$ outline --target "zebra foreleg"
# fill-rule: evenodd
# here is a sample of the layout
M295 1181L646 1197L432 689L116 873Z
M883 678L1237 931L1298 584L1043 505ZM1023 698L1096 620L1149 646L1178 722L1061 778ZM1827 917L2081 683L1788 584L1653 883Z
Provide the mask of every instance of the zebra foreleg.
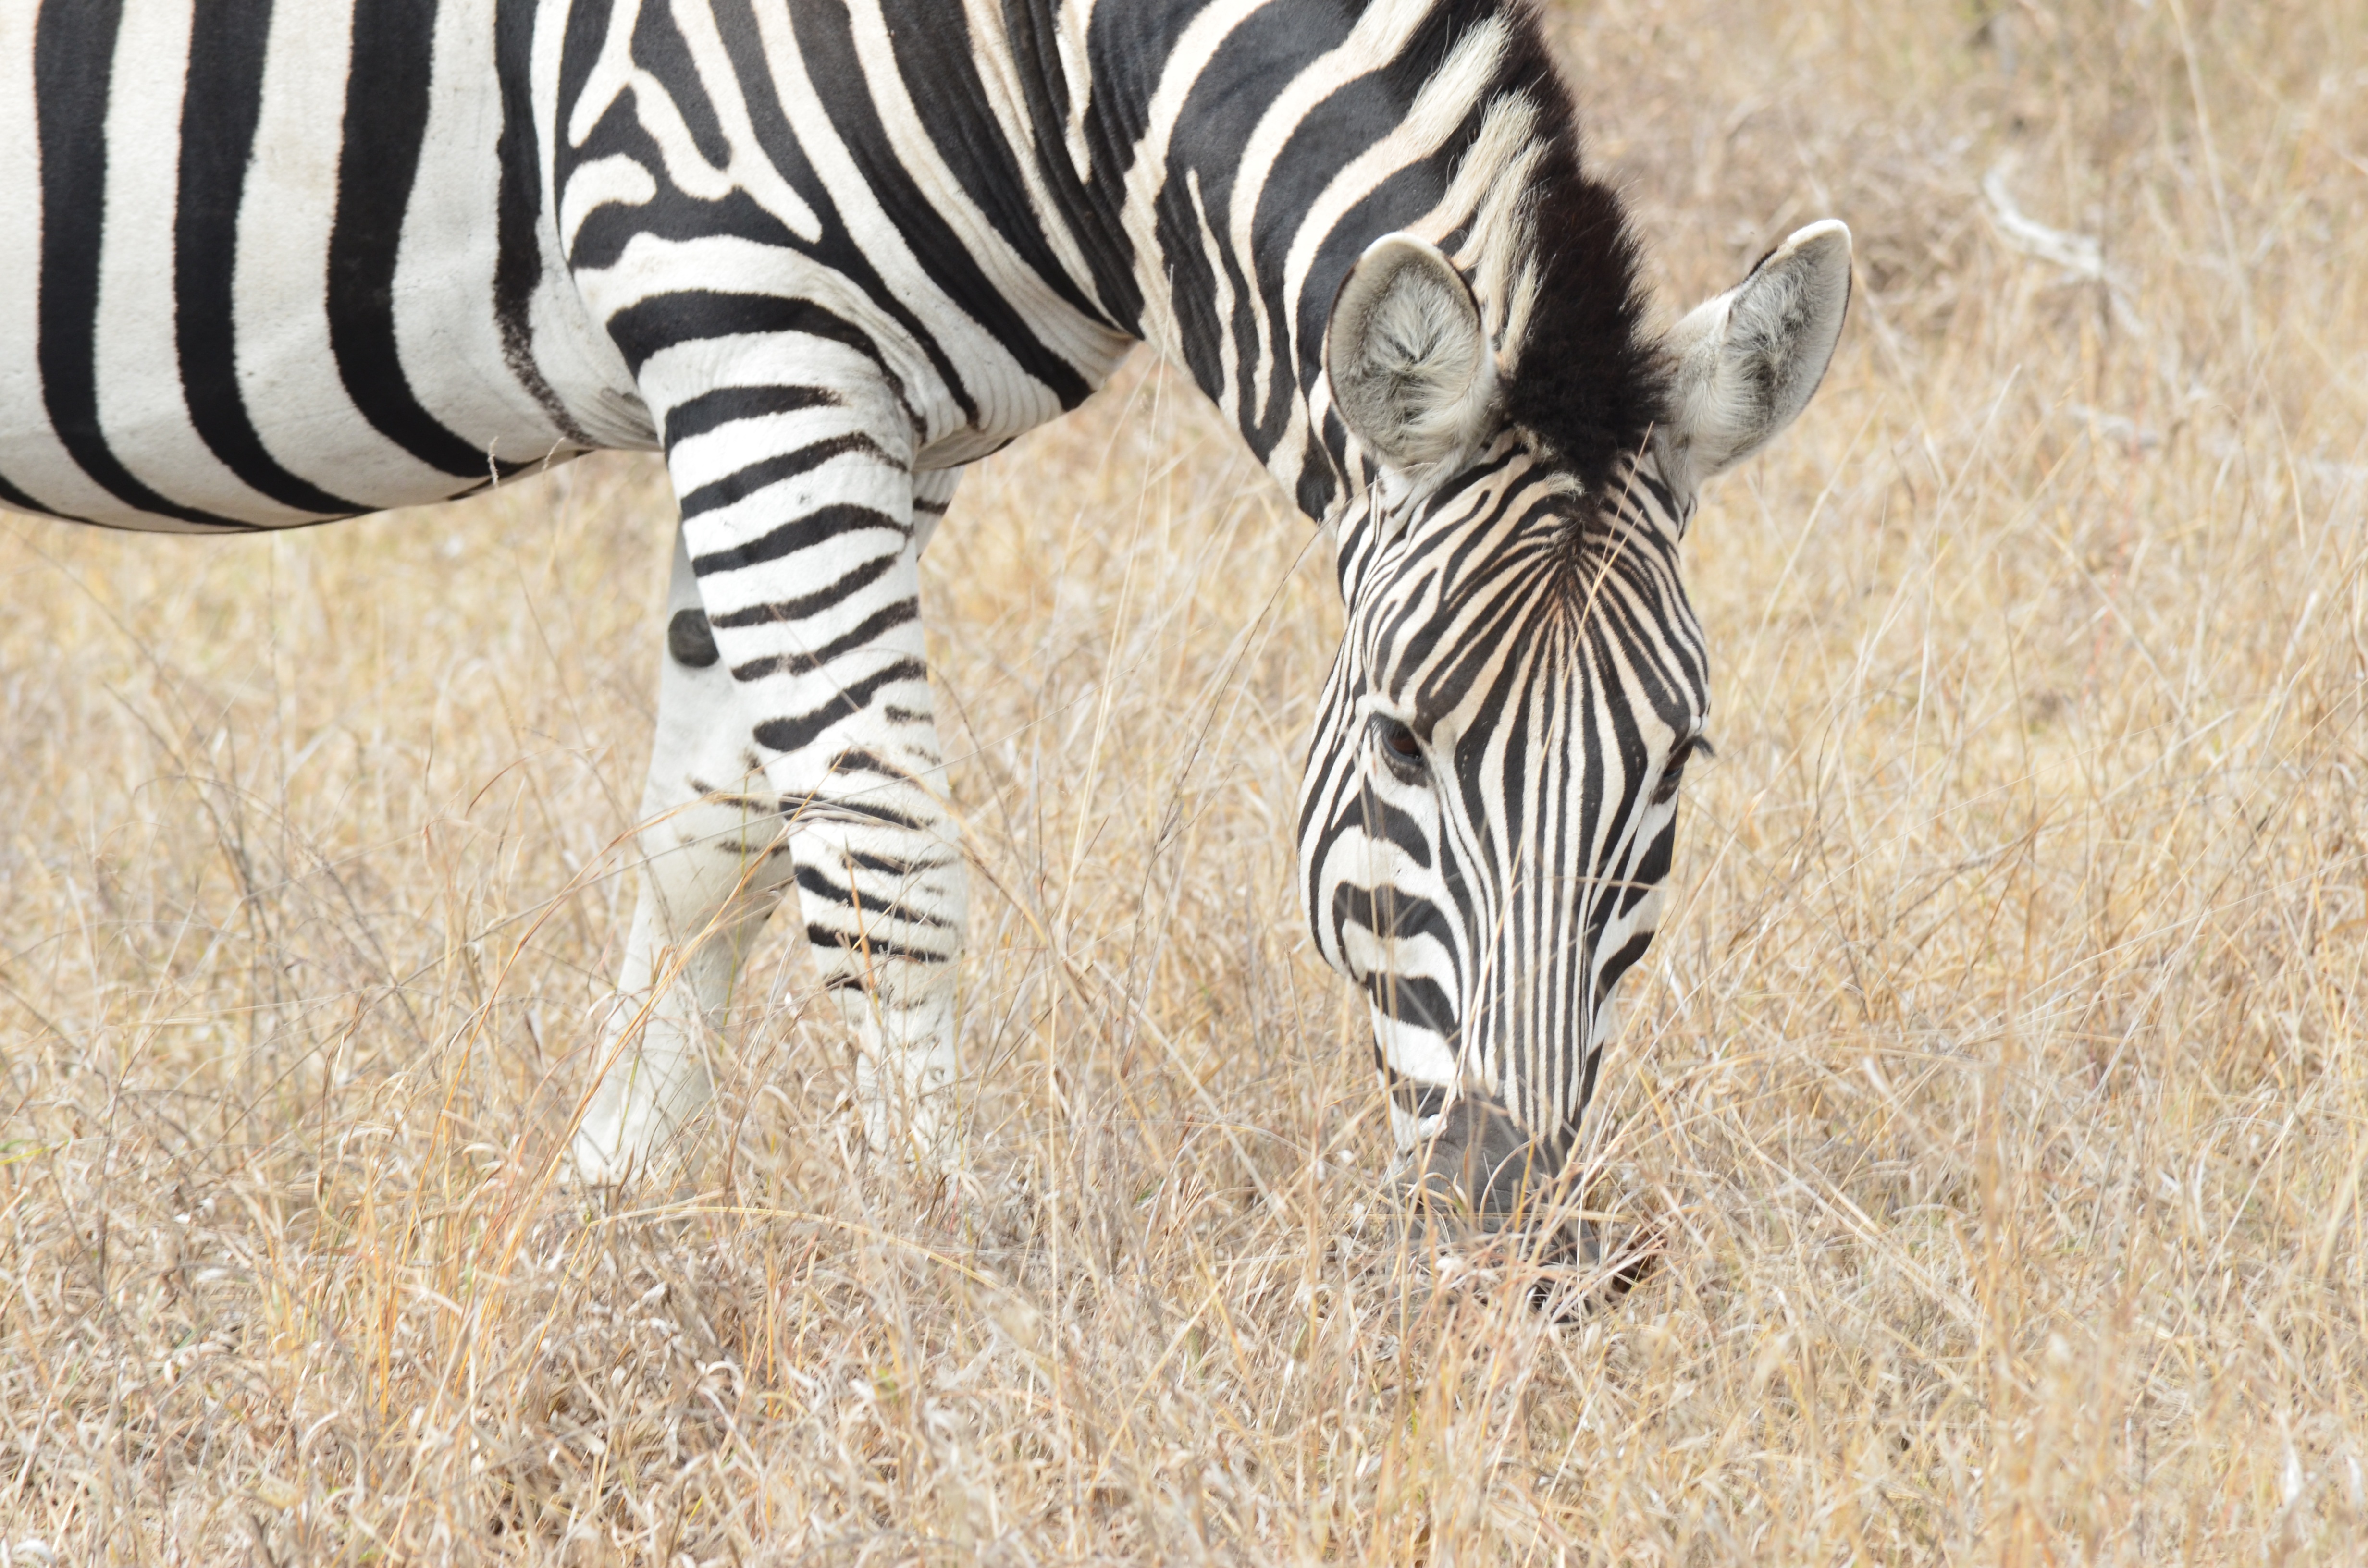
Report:
M705 1107L712 1092L707 1052L722 1025L735 975L791 878L777 797L747 740L748 724L736 684L721 663L686 550L678 533L666 611L666 642L652 760L642 806L640 892L618 985L600 1040L594 1080L574 1142L575 1168L591 1185L614 1185L658 1162L678 1159L687 1127Z
M894 699L871 703L834 732L825 778L805 796L783 798L792 828L790 845L806 930L825 986L837 1000L855 1042L856 1093L867 1139L873 1150L907 1155L924 1168L943 1167L954 1158L957 1015L955 972L966 919L967 882L962 855L942 801L942 753L917 661L905 655L914 673ZM951 470L914 475L911 542L888 574L893 604L917 613L918 556L948 506L960 472ZM917 632L917 620L897 620L897 630ZM901 612L893 608L870 619L889 620Z
M711 1096L708 1057L746 953L793 879L822 979L854 1037L857 1096L868 1142L935 1166L949 1158L956 1021L954 979L967 898L962 858L928 779L939 767L939 746L919 682L868 727L860 711L835 728L817 778L813 750L765 761L751 742L768 729L745 679L722 654L687 544L678 535L667 612L667 645L653 758L643 807L641 893L589 1098L575 1141L575 1166L587 1183L611 1186L678 1153L685 1131ZM951 494L953 473L916 481L916 535L884 574L917 597L917 549Z
M875 1151L904 1155L925 1169L945 1167L953 1158L956 1015L955 964L962 933L964 891L959 853L942 842L917 845L906 835L834 826L835 832L799 832L791 842L808 932L825 987L837 1002L853 1038L856 1097L867 1141Z
M945 804L919 615L918 551L951 491L951 480L915 478L913 418L895 382L855 342L863 336L814 307L802 317L816 328L735 337L726 351L707 336L650 353L639 374L682 506L665 704L650 797L658 837L627 979L655 987L640 1050L619 1049L579 1142L579 1167L600 1176L642 1159L706 1099L700 1026L720 1016L739 957L779 889L792 878L823 978L853 1028L865 1130L876 1146L907 1145L932 1161L940 1151L954 1049L953 973L964 917L962 867ZM684 1002L670 1002L661 954L683 953ZM771 833L752 831L769 810Z

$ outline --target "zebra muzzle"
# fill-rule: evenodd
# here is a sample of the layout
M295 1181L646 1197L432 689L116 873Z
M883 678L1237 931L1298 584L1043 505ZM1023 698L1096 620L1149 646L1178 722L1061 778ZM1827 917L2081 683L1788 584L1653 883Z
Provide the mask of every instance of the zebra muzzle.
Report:
M1440 1128L1419 1153L1411 1183L1412 1195L1429 1211L1489 1231L1543 1230L1552 1219L1565 1160L1558 1141L1532 1138L1497 1101L1468 1093L1445 1109Z
M1438 1131L1420 1151L1407 1190L1430 1242L1463 1267L1500 1268L1519 1257L1530 1267L1522 1277L1529 1305L1567 1322L1618 1301L1656 1269L1668 1245L1666 1221L1655 1220L1612 1233L1582 1202L1564 1140L1533 1138L1496 1101L1483 1096L1467 1096L1448 1108Z

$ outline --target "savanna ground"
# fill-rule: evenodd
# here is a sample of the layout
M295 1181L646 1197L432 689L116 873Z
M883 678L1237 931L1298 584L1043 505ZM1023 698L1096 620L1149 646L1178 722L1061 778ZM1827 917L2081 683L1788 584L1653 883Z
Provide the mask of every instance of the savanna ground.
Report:
M1605 0L1556 13L1602 160L1627 179L1673 301L1721 288L1795 223L1838 213L1860 242L1853 322L1819 401L1775 453L1714 489L1688 548L1716 661L1716 765L1692 775L1676 894L1591 1119L1602 1203L1667 1227L1660 1268L1617 1307L1555 1324L1508 1290L1403 1265L1372 1208L1386 1149L1358 1005L1308 951L1289 874L1298 756L1338 615L1325 551L1173 375L1140 363L1085 411L976 471L928 561L937 671L977 890L966 995L971 1179L944 1193L849 1155L842 1058L784 922L745 982L696 1182L596 1212L551 1179L631 899L620 865L646 748L670 506L649 462L595 460L481 501L258 541L120 539L21 518L0 525L0 1562L2351 1562L2368 1537L2368 7L2354 0L2088 0L2065 6Z

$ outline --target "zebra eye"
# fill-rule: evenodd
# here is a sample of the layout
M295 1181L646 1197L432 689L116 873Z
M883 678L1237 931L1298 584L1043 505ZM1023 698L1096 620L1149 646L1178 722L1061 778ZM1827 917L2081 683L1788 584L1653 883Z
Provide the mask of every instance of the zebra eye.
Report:
M1402 774L1419 771L1422 766L1423 754L1419 740L1406 725L1384 717L1377 717L1373 723L1374 733L1381 744L1385 761Z
M1715 755L1708 740L1697 734L1681 739L1672 750L1651 795L1651 802L1656 805L1665 804L1674 798L1681 785L1684 770L1691 759L1698 755L1708 757Z

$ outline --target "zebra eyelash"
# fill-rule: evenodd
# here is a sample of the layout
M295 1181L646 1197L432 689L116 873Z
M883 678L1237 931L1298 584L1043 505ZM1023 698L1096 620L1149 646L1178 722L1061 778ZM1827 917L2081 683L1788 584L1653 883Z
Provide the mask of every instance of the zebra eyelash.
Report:
M1672 751L1650 796L1651 803L1657 806L1668 803L1676 795L1681 784L1684 772L1689 764L1698 757L1708 760L1716 758L1715 748L1705 735L1697 733L1679 742Z
M1395 775L1409 782L1422 781L1428 778L1428 767L1419 739L1408 726L1385 715L1376 714L1371 722L1371 730L1378 753L1384 764Z

